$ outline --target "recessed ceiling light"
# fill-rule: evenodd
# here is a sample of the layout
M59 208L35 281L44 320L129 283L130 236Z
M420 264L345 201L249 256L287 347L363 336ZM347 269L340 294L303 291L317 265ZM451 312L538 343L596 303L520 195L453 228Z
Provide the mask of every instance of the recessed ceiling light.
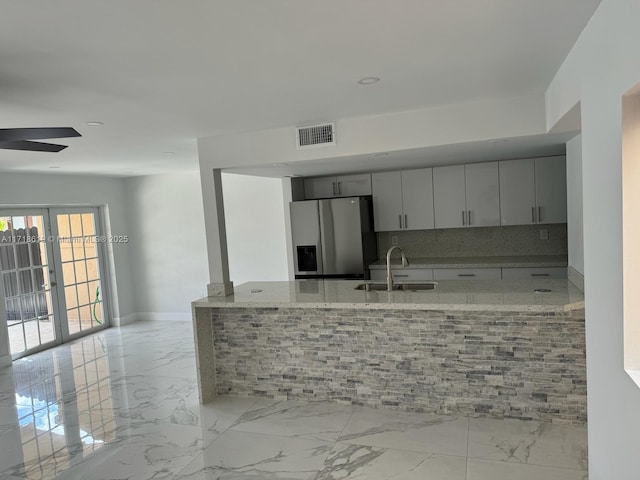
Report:
M86 125L91 126L102 126L103 124L103 122L95 121L90 121L86 122Z
M58 166L50 166L47 168L52 169L59 169L62 167Z
M379 82L381 78L377 77L365 77L361 79L357 82L357 83L361 85L371 85Z
M171 151L164 151L166 152L162 152L166 155L175 155L175 152Z

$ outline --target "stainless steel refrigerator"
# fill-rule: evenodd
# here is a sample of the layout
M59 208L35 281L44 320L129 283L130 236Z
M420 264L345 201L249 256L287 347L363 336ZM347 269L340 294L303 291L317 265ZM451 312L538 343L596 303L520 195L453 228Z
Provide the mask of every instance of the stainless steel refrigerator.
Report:
M369 274L368 265L377 259L377 246L376 235L373 229L372 203L370 197L347 197L333 199L290 202L293 253L295 266L295 278L368 278Z

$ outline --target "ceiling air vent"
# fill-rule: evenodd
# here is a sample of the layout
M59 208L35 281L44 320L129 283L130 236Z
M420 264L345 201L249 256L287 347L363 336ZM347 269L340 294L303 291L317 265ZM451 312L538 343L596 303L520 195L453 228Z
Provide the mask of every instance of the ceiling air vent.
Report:
M296 137L298 149L302 149L336 144L335 131L335 123L326 123L317 125L301 127L297 127L297 132Z

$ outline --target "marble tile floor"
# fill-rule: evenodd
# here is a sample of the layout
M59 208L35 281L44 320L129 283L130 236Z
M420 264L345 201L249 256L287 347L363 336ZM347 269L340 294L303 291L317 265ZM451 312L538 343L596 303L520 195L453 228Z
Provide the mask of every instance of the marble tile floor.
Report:
M333 403L310 403L241 397L220 397L210 405L198 405L192 332L190 322L141 322L120 328L112 328L59 347L16 361L12 367L0 370L0 480L34 479L130 479L206 480L219 479L299 479L322 480L355 479L498 480L587 480L586 427L508 420L441 416L347 406Z

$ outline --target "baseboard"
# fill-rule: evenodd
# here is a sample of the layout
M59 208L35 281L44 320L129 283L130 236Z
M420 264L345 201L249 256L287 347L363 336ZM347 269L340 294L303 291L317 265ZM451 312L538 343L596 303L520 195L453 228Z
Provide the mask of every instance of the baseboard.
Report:
M10 366L12 363L12 359L10 354L5 355L1 356L0 357L0 368L4 368Z
M180 321L191 322L192 320L192 316L191 312L186 313L174 312L137 312L137 320L142 321L165 321L182 322Z
M568 277L569 281L577 287L580 291L584 292L584 277L581 273L571 266L568 266Z
M133 313L122 317L116 317L112 319L112 326L119 327L129 324L130 324L138 320L139 320L138 315L137 313Z

